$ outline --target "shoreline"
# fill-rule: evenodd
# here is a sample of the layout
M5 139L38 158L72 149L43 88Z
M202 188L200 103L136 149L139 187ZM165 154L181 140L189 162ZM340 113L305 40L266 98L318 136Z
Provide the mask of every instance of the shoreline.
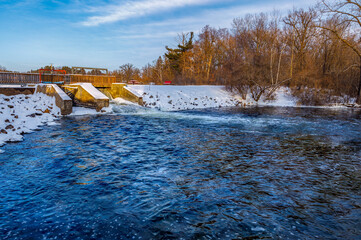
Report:
M211 86L207 85L197 86L172 86L173 92L169 91L169 86L137 85L132 85L127 87L136 94L143 97L145 101L145 106L141 106L125 100L121 98L116 98L111 101L111 106L104 108L100 113L93 109L81 107L73 107L73 113L66 116L102 115L107 114L117 114L112 107L125 105L151 109L163 112L180 112L194 110L200 110L226 108L252 108L256 107L303 108L342 110L360 110L361 106L356 104L332 104L320 106L298 105L292 96L285 94L285 90L281 88L280 94L276 95L278 99L271 101L264 101L256 102L249 100L243 100L239 96L227 91L221 86ZM56 120L62 117L60 113L60 109L55 105L55 98L41 93L37 93L30 95L26 95L22 94L10 96L0 94L0 147L9 142L23 141L23 134L29 133L46 125L51 125L56 124ZM0 149L0 154L4 151Z

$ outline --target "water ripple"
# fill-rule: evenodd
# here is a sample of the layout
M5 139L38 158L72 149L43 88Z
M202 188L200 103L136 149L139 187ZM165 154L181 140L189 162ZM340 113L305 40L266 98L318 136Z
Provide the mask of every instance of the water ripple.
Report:
M59 125L45 127L42 131L26 135L24 142L5 145L5 153L0 155L0 239L220 239L357 239L361 234L361 135L360 112L352 111L325 109L260 108L211 110L166 113L132 106L113 106L115 114L96 116L75 116L62 118Z

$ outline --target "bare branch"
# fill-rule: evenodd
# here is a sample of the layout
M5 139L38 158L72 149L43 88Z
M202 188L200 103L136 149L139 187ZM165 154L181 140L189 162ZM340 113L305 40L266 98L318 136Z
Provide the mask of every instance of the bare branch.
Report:
M360 57L361 57L361 51L358 49L352 44L340 35L336 30L329 28L328 28L324 26L318 26L321 28L327 30L331 32L339 39L345 44L349 47Z
M336 9L333 8L327 4L325 0L322 0L322 2L326 7L330 13L336 13L341 15L345 15L351 17L355 23L359 24L360 27L361 25L361 21L357 15L352 13L340 10L343 7L348 3L344 3L346 4L340 6ZM361 9L360 5L356 3L349 0L347 2L350 4L354 4L358 6Z

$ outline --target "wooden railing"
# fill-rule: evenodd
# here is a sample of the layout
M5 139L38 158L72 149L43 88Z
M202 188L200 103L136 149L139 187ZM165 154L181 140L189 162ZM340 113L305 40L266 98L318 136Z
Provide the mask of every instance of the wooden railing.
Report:
M99 75L70 75L70 83L74 83L85 82L92 83L94 87L100 87L98 88L107 87L111 87L112 83L116 83L116 78L115 76Z
M0 72L0 84L22 84L35 83L39 83L39 74L34 73L16 73L4 72Z
M83 82L92 83L96 87L103 88L107 87L111 87L112 83L118 82L117 81L115 76L101 75L69 75L47 74L42 74L40 82L39 74L35 73L18 73L0 72L0 84L28 84L32 83L36 84L41 82L44 83L56 83L60 84L62 83L66 84Z

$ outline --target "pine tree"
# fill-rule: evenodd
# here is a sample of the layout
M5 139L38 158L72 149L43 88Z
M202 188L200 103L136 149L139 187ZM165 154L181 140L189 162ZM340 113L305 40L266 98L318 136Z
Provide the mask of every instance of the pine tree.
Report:
M190 31L190 36L188 40L187 39L187 35L189 34L183 34L182 37L182 43L178 44L177 48L173 49L166 46L167 53L165 53L165 56L169 59L171 66L172 69L178 74L180 74L182 70L181 67L181 62L180 62L182 58L185 53L193 48L193 41L194 33Z

